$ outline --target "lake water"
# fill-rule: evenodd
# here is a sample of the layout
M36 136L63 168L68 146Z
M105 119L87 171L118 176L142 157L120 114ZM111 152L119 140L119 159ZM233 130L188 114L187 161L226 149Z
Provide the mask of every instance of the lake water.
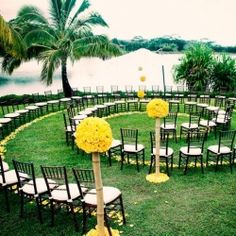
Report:
M120 90L124 90L126 85L132 85L136 91L140 85L144 85L150 90L152 85L159 85L160 89L163 89L162 68L164 64L166 85L176 86L173 80L172 72L173 65L178 64L182 54L157 54L145 49L141 49L122 56L103 61L103 60L95 58L85 58L73 64L68 64L68 77L72 88L77 88L82 91L84 86L91 86L92 90L96 92L96 86L103 85L106 91L110 91L111 85L118 85ZM40 77L41 65L35 61L31 61L21 65L11 76L0 74L0 96L8 94L31 94L35 92L43 93L43 92L51 89L53 93L57 93L57 89L62 89L60 71L56 71L52 85L48 87L40 81ZM146 81L141 83L139 79L143 75L146 77ZM142 70L138 70L141 66Z

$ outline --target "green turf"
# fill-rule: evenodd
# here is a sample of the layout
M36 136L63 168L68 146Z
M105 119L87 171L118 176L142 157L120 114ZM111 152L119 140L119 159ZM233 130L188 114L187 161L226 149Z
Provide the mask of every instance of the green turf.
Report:
M235 235L236 229L236 197L235 193L236 185L236 170L234 166L232 175L228 165L219 168L218 172L214 172L214 166L204 169L204 175L199 168L192 167L188 170L187 175L183 175L183 169L174 168L171 174L170 180L165 183L157 185L146 182L145 177L148 172L148 166L143 167L138 174L135 165L125 164L121 172L120 163L113 159L112 167L108 167L108 160L104 157L101 162L103 184L118 187L122 191L124 200L125 210L127 214L127 225L123 226L113 222L112 227L123 231L121 235L132 236L180 235ZM37 175L40 175L39 164L50 165L66 165L69 170L73 167L91 167L91 159L89 155L78 153L65 143L64 127L62 114L60 113L36 123L17 134L16 138L10 141L7 145L6 161L10 163L13 158L23 161L31 161L35 164ZM0 193L0 235L26 236L31 235L79 235L74 230L72 218L63 211L56 213L55 227L50 227L50 212L47 206L43 212L44 224L39 225L35 204L27 204L24 220L19 218L19 197L14 194L10 194L11 212L7 214L4 207L4 196ZM111 125L114 138L120 138L120 127L138 128L140 137L139 141L146 146L146 160L150 160L150 148L149 131L154 130L154 120L148 118L145 113L128 115L107 119ZM177 143L169 142L175 151L174 162L178 163L178 148L185 143L182 141ZM216 142L212 133L205 146ZM184 116L178 116L178 125L188 118ZM96 224L93 216L89 221L91 229ZM80 223L83 217L78 213L78 219ZM232 121L232 128L236 128L236 122ZM165 171L164 166L160 170Z

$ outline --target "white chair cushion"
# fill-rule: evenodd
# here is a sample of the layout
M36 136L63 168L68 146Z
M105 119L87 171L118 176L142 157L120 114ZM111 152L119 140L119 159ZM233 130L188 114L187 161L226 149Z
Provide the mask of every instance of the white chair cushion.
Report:
M46 102L49 104L55 104L59 103L59 100L51 100Z
M216 126L215 122L211 121L209 121L209 124L207 120L201 120L199 124L202 126L212 127Z
M0 122L1 124L5 124L11 122L11 119L9 118L0 118Z
M170 130L176 129L176 128L175 124L165 124L167 125L161 124L161 128L164 129L172 129Z
M194 129L198 128L198 124L190 123L192 124L186 123L182 123L181 126L187 129Z
M125 101L114 101L115 104L125 104Z
M61 102L67 102L71 101L71 98L63 98L59 99Z
M35 103L35 105L40 107L45 106L47 106L47 102L37 102L39 103Z
M208 147L208 150L212 152L217 154L217 153L226 154L231 153L231 149L229 147L225 146L221 146L220 149L220 151L221 152L218 153L218 146L219 147L218 145L212 145Z
M174 151L173 150L172 148L168 147L167 154L166 156L166 148L162 148L161 146L160 151L160 157L167 157L172 155ZM153 148L153 150L152 154L155 155L156 153L156 148Z
M191 155L195 156L196 155L200 155L202 154L201 149L202 148L194 147L190 147L189 152L188 151L188 147L182 147L180 148L180 152L181 152L185 155Z
M120 196L121 194L120 190L114 187L103 187L104 204L108 204L112 202ZM93 190L88 191L85 196L84 199L86 204L92 205L96 206L97 204L96 189L91 189Z
M186 104L184 105L196 105L197 103L198 102L188 101L184 103Z
M219 107L213 106L209 106L208 105L207 110L212 111L216 111L220 108Z
M16 118L20 116L20 114L15 112L16 113L9 113L4 116L6 118Z
M61 185L59 186L51 192L51 195L54 200L61 201L65 201L69 200L68 197L67 191L66 189L66 185ZM75 199L79 197L80 195L79 189L77 184L73 183L71 183L70 185L69 183L69 187L71 198L71 199ZM82 191L85 192L86 192L87 189L86 188L82 188Z
M25 109L30 110L36 110L40 108L37 106L31 105L26 107L25 108Z
M200 107L204 108L208 107L208 104L202 103L198 103L197 106Z
M44 179L45 178L36 178L35 181L36 179L36 183L38 194L40 194L46 192L47 192L47 188L46 183ZM35 193L33 182L33 180L30 180L30 181L25 184L24 183L23 189L22 187L23 192L29 194L34 195ZM55 188L53 187L57 186L56 182L52 180L48 180L49 182L50 188Z
M113 148L121 145L122 144L120 140L113 139L112 142L111 147L109 148Z
M4 172L6 184L9 185L18 183L18 181L15 170L12 170ZM28 177L28 175L26 174L21 174L20 177L21 175L22 179L27 179ZM3 179L1 174L0 177L0 184L3 184Z
M138 152L144 149L144 145L140 144L137 145L137 150L135 149L135 145L129 144L125 144L124 147L124 151L127 152Z
M21 114L25 114L29 112L29 110L23 109L21 110L17 110L17 113Z

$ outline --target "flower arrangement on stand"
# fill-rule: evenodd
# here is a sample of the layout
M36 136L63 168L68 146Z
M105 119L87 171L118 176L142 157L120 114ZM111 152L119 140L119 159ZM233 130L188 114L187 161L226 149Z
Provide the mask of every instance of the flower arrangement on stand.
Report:
M160 172L160 118L163 118L167 116L169 112L169 104L165 101L161 99L153 99L148 103L147 108L147 113L149 117L156 119L155 126L155 132L156 146L155 165L155 173L150 174L146 176L146 180L150 182L157 183L165 182L169 179L168 175L161 173Z
M92 162L95 179L96 192L97 196L97 224L96 228L89 231L86 235L89 236L105 236L109 235L107 230L104 225L104 208L103 187L101 175L100 161L100 157L99 153L105 152L110 148L112 141L112 132L109 124L103 119L95 117L90 117L85 119L77 126L75 136L76 137L75 141L78 147L85 151L87 153L92 153ZM111 229L112 235L115 236L119 236L119 231Z

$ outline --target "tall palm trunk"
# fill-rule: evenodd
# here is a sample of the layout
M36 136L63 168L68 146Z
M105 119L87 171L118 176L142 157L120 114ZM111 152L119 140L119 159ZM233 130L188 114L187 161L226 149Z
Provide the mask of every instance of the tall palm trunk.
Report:
M61 76L62 74L62 85L64 93L64 96L67 97L71 97L73 95L73 91L69 83L67 75L67 59L65 58L63 58L61 64L62 62L62 69L61 74L62 72Z

